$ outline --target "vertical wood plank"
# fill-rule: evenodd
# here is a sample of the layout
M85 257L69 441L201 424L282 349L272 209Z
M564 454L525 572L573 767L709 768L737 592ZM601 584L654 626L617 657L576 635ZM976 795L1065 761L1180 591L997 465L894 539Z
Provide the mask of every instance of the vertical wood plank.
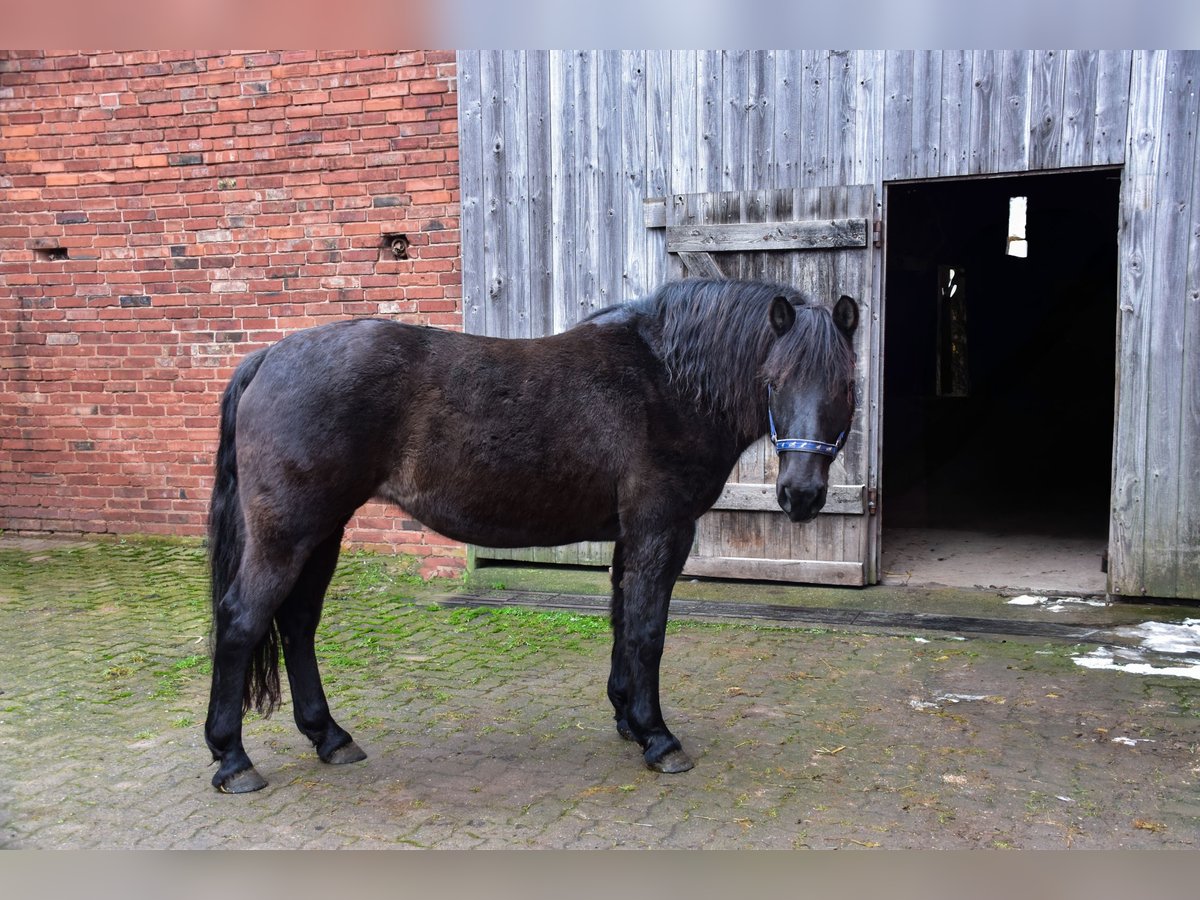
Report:
M773 187L774 161L773 123L775 107L771 94L774 82L775 55L773 51L753 51L751 55L748 70L747 98L745 110L746 124L746 145L744 149L746 178L742 187L747 190L757 190Z
M575 57L574 53L553 51L549 60L552 172L552 260L553 284L552 333L560 333L572 322L568 307L576 301L576 200L578 193L576 173Z
M577 191L575 215L576 247L576 295L569 309L569 325L575 324L598 307L598 296L600 189L598 177L599 156L598 141L596 53L587 51L576 53L575 88Z
M942 59L942 100L940 137L941 146L939 175L943 177L961 176L969 173L971 162L971 130L973 87L973 57L970 51L957 51L945 50Z
M553 268L553 233L552 184L553 160L551 130L551 107L549 93L549 60L547 51L526 51L525 87L527 98L526 142L528 159L526 167L529 199L528 233L529 332L533 337L552 333L554 297Z
M598 204L595 212L597 233L595 264L597 272L597 288L593 307L585 313L626 300L623 278L625 263L624 240L624 197L629 191L622 168L623 152L622 52L614 50L606 50L596 53L596 180ZM634 199L641 202L639 161L639 184Z
M672 51L670 56L671 92L670 126L671 174L668 202L668 216L672 214L675 198L699 191L700 177L698 173L701 133L699 117L700 103L700 75L697 51ZM664 273L667 278L684 278L685 268L677 255L667 254ZM665 236L661 238L665 253Z
M853 294L859 305L860 330L870 329L865 338L860 334L856 342L856 407L862 410L860 428L863 450L861 470L865 477L864 484L868 490L878 489L881 447L881 402L883 387L882 350L883 327L881 293L875 286L876 272L882 253L880 248L868 247L857 294ZM880 519L876 516L863 520L859 557L864 560L867 583L874 583L879 580L880 534ZM873 185L863 185L850 191L847 210L848 217L861 216L870 220L877 215L877 199Z
M503 149L500 159L504 189L503 212L503 283L501 291L504 334L509 337L531 337L533 333L530 321L531 293L528 275L530 270L529 199L528 183L529 161L528 128L529 112L526 93L527 77L524 51L507 51L501 55L501 138Z
M619 302L645 294L649 288L648 261L645 251L647 231L643 221L642 208L644 197L653 196L647 186L648 152L647 127L647 54L643 51L627 51L620 55L621 74L619 119L620 123L620 175L617 201L621 204L622 240L617 259L623 264L620 282L614 289L610 302Z
M471 50L457 53L461 214L460 227L463 261L463 314L465 331L478 334L484 333L484 302L486 273L484 200L482 179L483 169L482 104L479 79L481 62L479 51Z
M699 95L700 77L698 57L696 51L672 51L670 58L671 89L670 126L669 138L670 146L671 172L669 192L675 194L695 193L702 189L697 171L701 130L698 118L701 100Z
M913 128L913 55L910 50L887 51L885 58L885 91L886 103L884 116L883 149L883 180L906 179L912 170Z
M996 135L998 115L995 100L995 54L991 51L974 51L972 55L973 80L971 97L969 142L969 174L989 173L996 171Z
M829 60L827 52L805 50L802 55L802 67L803 89L801 115L801 186L814 186L828 183L829 137L827 129L829 96L828 83Z
M856 54L850 51L836 51L830 54L828 72L830 101L828 111L829 118L827 127L831 148L829 168L829 177L832 184L849 184L854 182L856 139L855 129L858 117L857 102L858 98L857 83Z
M1119 236L1120 256L1118 402L1114 455L1113 504L1110 531L1109 583L1113 593L1141 595L1145 585L1145 484L1148 417L1148 367L1153 309L1153 259L1157 168L1160 149L1159 134L1165 94L1166 53L1138 51L1132 56L1129 143L1122 187L1122 215Z
M749 181L749 168L747 156L748 137L749 65L751 55L750 51L726 51L721 54L723 88L721 153L722 157L721 178L713 189L725 191L746 189Z
M723 98L722 59L720 51L704 51L697 55L697 126L698 132L696 174L693 190L698 193L718 191L722 189L722 161L721 157Z
M672 191L672 124L675 113L672 107L672 55L664 51L647 51L646 56L646 106L642 126L645 132L646 152L646 182L644 190L646 198L665 197ZM643 252L645 268L645 291L652 290L668 278L665 239L665 229L645 229Z
M1192 142L1194 158L1187 254L1187 270L1183 308L1183 349L1181 386L1182 390L1179 452L1176 469L1179 479L1179 503L1175 533L1181 548L1177 579L1177 596L1200 599L1200 483L1194 475L1200 462L1200 375L1200 296L1200 136L1193 120ZM1194 50L1183 54L1182 66L1194 76L1200 70L1200 55Z
M1084 166L1092 164L1094 121L1096 113L1097 69L1098 55L1096 51L1070 50L1067 54L1065 76L1060 161L1063 166Z
M1029 108L1030 127L1028 161L1029 168L1034 170L1060 167L1065 81L1065 53L1056 50L1034 51L1032 58L1032 81Z
M505 216L505 172L507 163L503 127L503 51L488 51L481 55L480 80L482 103L482 131L484 139L483 170L484 223L483 238L485 258L485 291L482 298L484 334L508 337L507 302L507 288Z
M1092 163L1096 165L1121 164L1125 159L1127 129L1131 83L1130 75L1132 55L1131 50L1100 51L1097 58L1096 99L1093 140Z
M1187 252L1194 235L1189 233L1192 219L1191 201L1196 180L1195 154L1198 101L1195 67L1188 69L1189 55L1172 51L1167 56L1162 118L1158 131L1159 148L1156 165L1154 243L1151 259L1152 311L1149 320L1148 399L1152 424L1147 428L1145 529L1143 553L1145 557L1145 591L1152 596L1173 597L1179 595L1179 567L1186 550L1178 532L1181 495L1193 491L1200 459L1185 460L1180 456L1183 418L1183 380L1200 378L1200 371L1184 371L1188 265Z
M776 58L774 88L776 110L773 123L774 165L775 171L774 184L781 188L790 188L798 185L801 181L800 162L801 135L802 69L802 56L799 51L785 50L778 53Z
M859 51L854 54L857 77L854 167L851 183L882 185L883 123L885 99L884 88L884 54L874 51Z
M912 114L910 164L907 177L922 178L937 176L939 168L942 97L942 50L916 51L912 53L912 67L911 108Z
M994 171L1005 172L1025 171L1028 167L1028 158L1030 131L1029 114L1030 110L1029 101L1031 90L1031 55L1029 50L1012 50L1000 52L1000 90L998 108L999 117L998 142Z

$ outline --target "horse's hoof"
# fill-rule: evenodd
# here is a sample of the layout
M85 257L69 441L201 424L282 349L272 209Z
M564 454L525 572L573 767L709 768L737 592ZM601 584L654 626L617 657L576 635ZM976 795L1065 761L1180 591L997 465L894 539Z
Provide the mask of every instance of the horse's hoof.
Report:
M220 792L234 794L247 793L259 790L267 786L268 782L254 768L250 767L225 778L215 785Z
M626 720L617 720L616 728L620 737L627 741L636 741L636 739Z
M677 749L669 752L654 762L647 761L647 766L652 769L665 774L674 774L684 772L694 768L694 762L686 752L681 749Z
M367 754L353 741L349 742L336 749L323 758L324 762L335 765L347 764L361 761L367 759Z

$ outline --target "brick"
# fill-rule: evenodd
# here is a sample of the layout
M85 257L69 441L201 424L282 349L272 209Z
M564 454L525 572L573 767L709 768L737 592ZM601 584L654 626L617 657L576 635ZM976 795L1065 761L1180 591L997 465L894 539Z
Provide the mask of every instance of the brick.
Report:
M10 341L21 353L0 360L0 381L22 372L13 429L23 429L20 446L0 427L0 459L13 459L22 489L0 502L0 529L17 519L62 529L202 533L217 403L238 357L295 329L352 315L381 314L461 328L455 292L459 292L457 210L439 201L420 214L424 224L402 224L417 194L457 196L455 135L443 135L433 114L454 125L453 67L428 64L429 53L407 55L408 68L397 68L395 55L297 52L233 55L161 51L42 57L19 54L20 63L51 63L0 83L6 118L0 185L11 220L0 210L0 241L19 240L19 248L0 247L0 276L30 324ZM439 559L454 557L425 544L419 526L378 505L350 536L395 546L398 538ZM379 259L379 234L392 227L432 235L431 219L454 224L439 231L442 257L393 262ZM69 245L71 261L34 262L28 240ZM148 479L185 486L186 499L146 485ZM58 478L51 493L35 494L37 472ZM412 95L437 98L433 106L403 106ZM54 68L72 58L80 68ZM434 248L417 240L414 253Z

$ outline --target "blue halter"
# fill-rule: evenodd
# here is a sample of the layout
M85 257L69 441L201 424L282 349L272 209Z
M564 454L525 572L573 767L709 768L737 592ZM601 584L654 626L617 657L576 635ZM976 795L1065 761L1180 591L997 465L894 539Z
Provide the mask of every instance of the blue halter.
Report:
M836 443L830 443L809 439L787 438L778 438L770 404L772 389L768 384L768 415L771 441L778 453L789 452L807 452L820 454L835 459L845 442L846 434L844 430L838 437Z

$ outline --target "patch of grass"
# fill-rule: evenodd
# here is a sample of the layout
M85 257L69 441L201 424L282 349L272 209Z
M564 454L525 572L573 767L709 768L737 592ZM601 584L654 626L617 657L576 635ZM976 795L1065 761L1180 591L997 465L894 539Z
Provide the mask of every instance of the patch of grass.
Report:
M317 652L322 665L327 665L333 668L359 668L367 665L366 661L356 658L348 652L339 644L324 643L317 645Z
M171 663L167 670L156 673L159 679L158 686L152 694L153 698L168 700L179 697L181 686L194 675L204 675L211 674L211 661L207 656L199 654L193 654Z
M461 608L449 612L449 621L457 633L471 633L473 646L483 653L502 652L521 656L551 648L578 649L590 642L606 639L610 632L606 617L598 615L584 615L566 612L550 612L519 608Z
M406 555L383 555L364 550L343 551L328 592L354 595L371 594L411 595L413 587L423 587L428 584L420 575L420 559Z
M211 661L207 655L201 654L194 654L172 663L172 671L180 672L199 667L206 674L211 674Z

